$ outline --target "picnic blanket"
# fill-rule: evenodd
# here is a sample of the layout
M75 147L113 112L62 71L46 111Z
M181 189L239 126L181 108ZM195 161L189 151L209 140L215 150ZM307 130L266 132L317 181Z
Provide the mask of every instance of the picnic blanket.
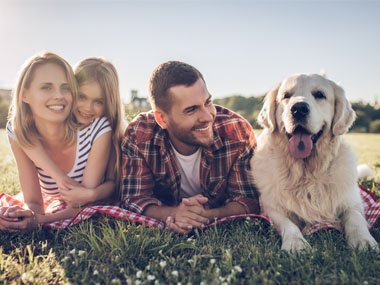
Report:
M115 205L94 205L85 207L73 218L54 222L42 225L44 227L54 229L63 229L81 222L91 217L95 214L101 214L113 217L119 219L137 223L152 227L161 229L165 228L165 223L160 220L146 216L121 208ZM369 226L372 227L380 216L380 201L368 190L359 184L364 207L365 216ZM244 214L240 215L235 215L217 219L207 226L214 226L229 221L244 218L249 218L258 220L268 224L272 224L269 218L263 215L249 214ZM44 204L47 214L56 212L64 209L67 207L64 202L55 197L48 196L44 196ZM340 229L337 225L326 223L318 223L306 227L302 230L304 234L311 234L321 229L332 228ZM24 203L4 193L0 194L0 206L8 206L17 205L23 207Z

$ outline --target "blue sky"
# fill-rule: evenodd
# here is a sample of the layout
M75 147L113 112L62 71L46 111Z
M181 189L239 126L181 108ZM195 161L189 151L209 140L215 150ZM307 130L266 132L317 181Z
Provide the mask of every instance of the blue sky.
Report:
M92 56L102 56L114 63L118 70L123 97L128 99L130 89L138 89L141 95L146 95L148 76L157 65L168 60L181 60L193 65L203 73L209 90L214 97L221 97L233 94L260 95L272 88L277 82L294 73L318 73L323 69L329 78L341 84L350 100L362 100L370 102L380 98L380 1L244 1L240 0L222 1L201 0L197 1L157 1L47 0L0 0L0 87L10 87L14 85L19 68L27 58L43 50L55 51L73 64L84 58Z

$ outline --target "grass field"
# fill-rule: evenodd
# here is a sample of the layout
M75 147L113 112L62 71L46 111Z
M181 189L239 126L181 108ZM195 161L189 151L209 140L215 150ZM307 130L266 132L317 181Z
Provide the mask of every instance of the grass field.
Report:
M196 232L189 236L180 236L164 231L103 217L87 221L66 230L56 231L39 229L29 232L0 232L0 284L180 284L379 284L380 276L380 254L372 251L360 252L348 247L344 237L340 232L333 230L323 230L305 238L312 244L312 250L293 255L280 251L280 237L272 228L254 220L242 220ZM360 163L367 163L376 169L376 179L365 183L375 191L379 191L380 173L380 135L349 134L345 137L354 146ZM6 139L4 130L0 130L0 192L15 194L19 189L16 169ZM377 241L380 241L380 222L371 231Z

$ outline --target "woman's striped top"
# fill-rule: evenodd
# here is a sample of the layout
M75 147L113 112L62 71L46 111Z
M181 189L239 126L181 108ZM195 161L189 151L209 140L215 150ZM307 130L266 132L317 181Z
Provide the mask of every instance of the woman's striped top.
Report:
M112 131L111 126L109 122L106 117L96 118L89 126L79 130L77 134L76 147L76 155L74 164L71 170L66 174L75 180L80 183L82 182L83 173L87 162L90 151L95 140L107 132ZM56 183L49 175L46 171L38 167L37 168L39 180L42 192L49 195L55 195L59 194L58 187ZM11 125L8 121L7 128L7 133L10 138L16 139L16 138Z

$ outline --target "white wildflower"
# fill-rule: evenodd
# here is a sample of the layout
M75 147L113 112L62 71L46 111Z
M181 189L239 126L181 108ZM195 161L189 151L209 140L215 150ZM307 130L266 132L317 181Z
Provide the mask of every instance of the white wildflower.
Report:
M192 238L188 238L187 241L188 242L194 245L195 245L196 241L195 239L191 237Z
M238 265L234 266L234 268L237 272L241 273L242 272L242 268Z
M75 248L74 250L73 248L70 252L70 254L73 254L73 256L76 252Z
M134 284L137 285L141 285L142 283L142 281L138 279L134 281Z
M165 268L167 264L167 262L163 260L162 261L161 260L159 264L161 268Z
M179 275L178 271L176 270L172 271L171 273L174 277L178 277Z
M151 281L155 280L155 276L153 275L148 274L147 279L147 280Z
M86 252L82 250L79 250L78 252L78 256L80 256L80 257L84 255L85 255Z
M65 262L67 261L71 258L67 256L66 256L60 261Z
M32 275L28 272L26 272L21 275L21 279L23 283L28 283L32 282L33 284L34 279Z
M94 270L93 273L93 275L98 275L100 273L96 270Z
M216 259L212 258L211 260L210 258L210 264L212 264L212 265L216 263Z
M140 270L136 272L136 276L137 278L141 278L142 276L142 271Z

